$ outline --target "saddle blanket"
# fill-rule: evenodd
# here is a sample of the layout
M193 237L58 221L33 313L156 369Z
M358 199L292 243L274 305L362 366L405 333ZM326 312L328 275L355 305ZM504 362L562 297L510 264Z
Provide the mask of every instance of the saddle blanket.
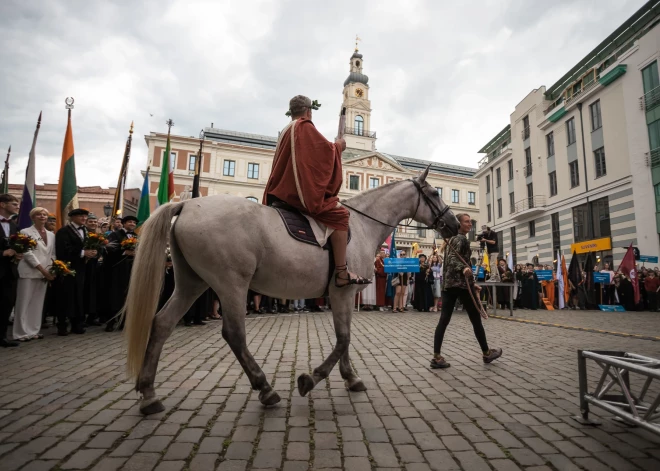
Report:
M296 210L278 202L272 206L280 215L287 230L292 237L302 242L321 247L325 250L329 250L330 246L328 240L334 230L318 222L311 217L303 214Z

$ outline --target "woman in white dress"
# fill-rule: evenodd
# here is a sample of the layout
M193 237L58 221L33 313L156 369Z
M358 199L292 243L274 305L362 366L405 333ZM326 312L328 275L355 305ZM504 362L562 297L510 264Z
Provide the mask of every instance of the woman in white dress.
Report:
M55 257L55 234L46 230L44 226L48 219L48 212L45 208L36 207L29 213L34 225L19 232L31 237L37 241L37 247L24 255L23 259L18 266L19 276L13 328L13 338L22 342L44 337L39 333L42 323L42 313L47 287L45 280L50 281L55 277L48 272L47 268Z
M375 282L366 286L366 287L362 292L358 294L359 304L363 305L365 311L370 311L374 308L372 306L376 305L376 284ZM375 268L374 271L375 274Z
M433 284L433 288L434 306L429 310L437 313L438 309L438 304L441 299L442 287L442 258L438 255L433 255L431 258L431 269L433 272L434 281Z

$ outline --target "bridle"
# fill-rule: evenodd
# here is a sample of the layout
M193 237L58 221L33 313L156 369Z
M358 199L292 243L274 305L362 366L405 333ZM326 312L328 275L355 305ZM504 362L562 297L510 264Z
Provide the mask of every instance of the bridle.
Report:
M360 215L387 227L395 228L400 226L403 227L412 227L412 222L415 218L419 210L420 205L423 197L425 202L431 211L434 218L432 225L423 228L437 231L445 227L445 223L442 218L450 209L450 205L445 205L445 208L440 208L438 203L428 196L423 190L423 186L415 179L410 179L413 183L418 191L417 193L418 199L415 211L409 223L392 225L379 220L349 205L342 201L341 204L352 211ZM416 226L415 227L420 228L420 226Z
M425 228L437 231L445 227L445 223L442 218L450 209L450 205L445 205L445 208L440 208L438 204L424 192L423 187L416 179L410 179L413 183L418 191L418 200L414 214L408 223L404 224L392 225L379 220L343 202L341 204L352 211L360 215L387 227L395 228L400 227L411 227L414 220L419 210L420 205L423 197L425 202L431 211L434 218L432 225ZM475 297L468 275L464 275L468 286L468 290L475 306L482 318L487 319L488 315L480 303ZM440 234L447 246L469 269L471 267L451 244L451 239L447 240ZM471 281L475 281L473 276Z

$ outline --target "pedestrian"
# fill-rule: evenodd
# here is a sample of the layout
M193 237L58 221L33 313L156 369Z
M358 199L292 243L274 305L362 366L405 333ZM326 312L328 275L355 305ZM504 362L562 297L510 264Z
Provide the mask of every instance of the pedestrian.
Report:
M522 289L522 306L524 309L537 310L539 302L539 286L538 277L535 272L534 265L531 263L526 263L526 270L523 274Z
M487 250L490 265L489 270L490 276L487 282L499 282L500 280L497 266L497 262L499 254L499 247L497 233L487 226L486 230L483 234L483 240L486 244L486 252Z
M382 250L378 252L376 259L374 263L375 268L376 284L376 306L382 311L386 303L386 291L387 275L384 269L384 261L385 252Z
M55 235L55 247L57 259L70 264L70 269L75 271L75 276L68 276L58 277L53 283L55 290L58 330L58 335L63 336L68 335L67 320L69 321L71 332L77 334L85 334L84 322L85 318L84 307L85 269L86 261L97 256L97 250L85 250L84 248L87 237L87 230L85 226L89 211L82 208L70 210L68 216L71 222L59 229Z
M657 277L655 272L648 269L644 284L647 294L649 310L652 312L656 312L658 309L658 293L660 290L660 279Z
M99 264L99 259L102 253L98 253L95 257L88 259L85 266L85 278L84 301L84 306L86 317L86 325L91 326L100 326L98 307L98 280L101 268ZM98 219L91 211L86 222L86 226L88 234L98 234Z
M9 238L13 235L18 233L18 229L12 216L18 214L19 208L19 201L15 196L8 194L0 194L0 314L0 347L17 347L19 343L7 339L7 329L9 322L9 318L14 307L16 299L18 276L17 263L16 265L15 260L19 261L23 258L23 254L16 253L10 246Z
M407 287L410 274L408 273L395 273L392 278L393 287L395 290L395 295L393 305L393 312L404 312L405 295L405 288ZM397 280L396 282L393 280Z
M37 241L37 246L32 250L24 254L23 260L18 265L19 276L13 328L13 339L23 342L43 338L41 332L43 308L47 289L47 282L52 281L56 278L47 270L55 256L55 235L44 228L48 218L48 211L41 207L36 207L29 212L34 225L19 231Z
M433 306L433 273L427 261L427 256L421 253L418 257L420 266L420 270L415 274L415 278L414 287L415 285L414 301L413 305L418 312L430 312L430 310Z
M433 273L433 283L432 292L433 290L434 304L430 311L437 312L438 310L438 305L441 299L442 287L442 263L441 258L437 255L433 255L431 258L431 262L430 266Z
M133 262L135 255L135 250L122 247L122 243L128 240L138 239L134 231L139 222L137 218L133 216L126 216L120 220L118 226L116 219L114 227L121 227L113 232L108 238L108 243L104 260L104 264L107 263L110 277L109 289L110 313L110 318L106 325L106 331L110 332L114 330L117 320L117 316L123 307L125 302L130 281Z
M446 329L450 322L457 299L460 299L472 324L475 335L482 351L483 363L490 363L502 355L502 348L489 348L478 307L470 293L472 289L475 299L478 298L479 287L475 285L472 269L468 261L471 257L470 243L466 236L472 229L471 217L465 213L456 215L460 225L457 235L453 237L445 244L443 256L443 287L441 316L435 331L434 346L434 356L429 367L434 369L447 368L451 365L441 356L441 349Z
M502 309L506 309L511 307L511 292L509 286L497 286L496 291L498 303ZM513 283L513 273L507 265L506 260L500 259L498 263L498 269L500 277L501 282L508 283Z

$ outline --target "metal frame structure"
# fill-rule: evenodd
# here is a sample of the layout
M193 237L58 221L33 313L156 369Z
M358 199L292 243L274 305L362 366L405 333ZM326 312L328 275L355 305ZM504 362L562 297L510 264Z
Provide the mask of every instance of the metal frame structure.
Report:
M654 379L660 381L660 360L632 353L616 351L596 351L578 350L579 391L581 416L572 417L583 424L599 425L600 422L589 419L589 404L599 407L613 414L629 424L639 426L656 434L660 434L660 390L655 388L654 392L650 392L650 387ZM601 370L601 374L593 392L588 392L587 359L591 359ZM644 380L638 395L631 389L630 378L631 373L641 376ZM621 389L621 395L610 392L615 385Z

